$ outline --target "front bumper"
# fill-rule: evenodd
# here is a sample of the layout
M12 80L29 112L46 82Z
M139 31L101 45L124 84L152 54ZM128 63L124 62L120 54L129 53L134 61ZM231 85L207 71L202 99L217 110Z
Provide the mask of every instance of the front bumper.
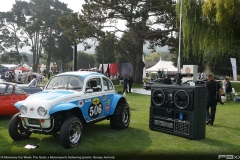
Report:
M29 131L33 132L44 133L49 133L53 131L54 127L54 118L46 119L40 119L24 117L20 117L24 128Z

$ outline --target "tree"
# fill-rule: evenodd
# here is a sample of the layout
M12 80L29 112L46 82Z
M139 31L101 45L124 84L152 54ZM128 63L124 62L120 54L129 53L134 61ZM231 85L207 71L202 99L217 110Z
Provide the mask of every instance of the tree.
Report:
M201 0L192 0L194 1L183 0L183 8L182 21L183 53L183 57L190 60L195 59L199 59L199 63L204 64L204 67L209 67L213 73L215 69L219 73L219 69L215 67L223 64L223 61L227 61L227 63L230 63L229 58L225 59L225 55L233 56L239 54L238 50L240 46L239 40L240 38L239 33L240 33L239 29L240 25L239 20L239 13L240 1L235 0L231 1L223 1ZM177 11L179 8L178 4Z
M134 50L133 54L136 56L127 57L128 54L127 50L124 50L120 47L116 47L121 44L115 44L116 50L124 57L127 58L129 62L133 64L134 72L134 78L136 83L142 83L142 71L144 66L145 66L142 60L143 50L143 45L145 40L151 40L151 42L159 42L160 45L160 41L159 39L167 37L168 33L174 30L174 16L175 14L174 9L173 2L169 0L154 1L150 0L143 1L139 0L131 1L133 0L125 1L113 0L109 1L89 0L85 0L85 4L83 6L83 13L84 17L88 23L94 26L94 31L90 37L94 37L99 39L103 37L96 36L96 32L103 31L107 29L112 29L112 34L116 36L116 32L129 32L129 37L134 40L134 43L128 45L133 45ZM114 25L118 20L124 20L126 23L127 31L121 29ZM154 25L164 26L161 28L153 28L153 24ZM85 28L90 27L85 24ZM78 17L75 21L79 21ZM165 43L163 42L161 44Z
M78 58L77 62L78 60L77 68L80 69L87 69L91 67L94 67L95 65L95 57L93 56L96 56L92 54L88 54L84 52L78 52Z
M19 63L23 60L27 61L27 57L23 55L20 55L19 50L20 49L25 45L27 39L25 38L23 34L23 30L18 24L22 22L18 19L18 15L12 10L8 12L0 12L0 54L1 52L3 53L2 57L2 61L4 62L11 63ZM6 49L11 49L11 51L7 51Z
M90 48L89 44L88 44L87 40L89 37L89 35L103 34L100 32L99 34L92 24L91 23L87 23L83 16L79 15L77 14L79 13L71 13L70 15L61 17L59 18L57 23L63 30L63 35L67 36L74 46L74 56L77 56L76 51L77 53L77 44L81 43L84 45L85 49L86 50ZM76 64L76 57L74 64ZM75 67L77 66L75 65L74 65Z
M52 50L52 55L51 60L56 59L54 60L59 60L62 66L64 66L68 64L68 63L72 61L73 57L73 50L71 46L72 44L70 40L65 36L62 35L57 37L55 43L55 47L53 51ZM66 68L60 68L63 69L65 71L68 69Z
M116 41L118 40L114 38L116 37L112 35L107 33L105 37L105 38L99 40L99 44L96 46L95 50L96 56L96 60L99 64L106 63L112 63L116 62L115 54L115 50L113 46L114 46Z
M45 47L45 52L49 54L48 57L50 60L53 46L54 46L55 42L56 35L60 35L59 29L56 25L57 18L71 12L71 10L67 8L67 5L56 0L31 0L29 3L24 1L16 0L16 4L14 4L12 10L17 16L17 22L19 27L23 28L25 36L29 39L25 42L29 42L27 44L31 46L31 50L33 54L33 71L37 72L39 61L42 56L43 52L43 48ZM50 61L47 62L50 63Z

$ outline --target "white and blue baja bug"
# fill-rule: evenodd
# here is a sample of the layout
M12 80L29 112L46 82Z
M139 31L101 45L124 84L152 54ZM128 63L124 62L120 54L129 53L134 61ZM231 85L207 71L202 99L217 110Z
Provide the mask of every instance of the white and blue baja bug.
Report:
M130 122L130 108L125 98L121 94L116 94L112 81L101 73L84 71L75 71L71 72L67 72L59 74L51 78L45 87L43 91L33 94L32 94L23 101L16 102L15 105L21 112L13 116L9 125L9 135L15 141L29 138L32 133L39 133L48 135L50 134L55 136L59 134L61 143L64 148L69 148L77 146L81 140L83 125L88 123L97 122L102 120L109 119L112 129L124 129L128 127Z

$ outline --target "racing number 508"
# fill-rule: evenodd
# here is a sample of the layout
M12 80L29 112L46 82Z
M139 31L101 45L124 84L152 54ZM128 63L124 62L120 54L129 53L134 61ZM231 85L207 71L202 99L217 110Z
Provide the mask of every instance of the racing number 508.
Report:
M91 106L90 109L90 116L99 115L102 113L102 104L98 104L100 105Z

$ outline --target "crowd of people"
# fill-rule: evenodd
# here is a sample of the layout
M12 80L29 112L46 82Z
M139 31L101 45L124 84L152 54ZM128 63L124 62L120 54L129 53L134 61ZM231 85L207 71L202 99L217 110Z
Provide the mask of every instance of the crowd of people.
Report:
M15 77L16 79L16 74L14 72L6 71L4 72L0 72L0 78L3 79L8 82L16 82Z
M42 80L42 76L41 75L37 76L37 75L31 72L16 72L16 73L13 71L3 71L5 72L0 72L0 78L8 82L18 83L27 84L32 80L32 79L37 78L38 81L40 82Z

